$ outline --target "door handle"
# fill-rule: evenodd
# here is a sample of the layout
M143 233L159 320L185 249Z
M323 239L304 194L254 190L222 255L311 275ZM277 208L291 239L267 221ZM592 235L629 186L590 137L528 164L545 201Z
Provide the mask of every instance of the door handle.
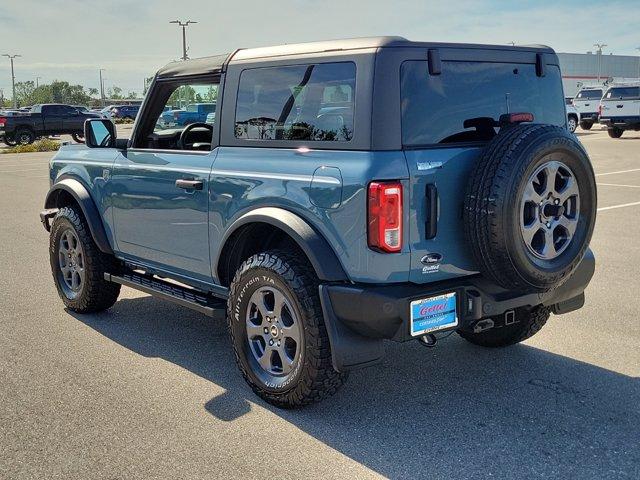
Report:
M175 183L176 187L183 189L190 190L203 190L203 180L196 180L178 179Z

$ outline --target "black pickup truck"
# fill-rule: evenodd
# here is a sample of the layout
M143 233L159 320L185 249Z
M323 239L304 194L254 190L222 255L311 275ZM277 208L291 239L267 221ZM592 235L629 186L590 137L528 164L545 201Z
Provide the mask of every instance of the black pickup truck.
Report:
M30 113L13 116L0 117L0 135L5 143L10 146L17 144L29 144L34 142L38 137L50 135L70 134L78 142L83 142L84 121L89 118L99 118L100 115L88 112L81 112L76 108L69 105L59 104L43 104L34 106Z

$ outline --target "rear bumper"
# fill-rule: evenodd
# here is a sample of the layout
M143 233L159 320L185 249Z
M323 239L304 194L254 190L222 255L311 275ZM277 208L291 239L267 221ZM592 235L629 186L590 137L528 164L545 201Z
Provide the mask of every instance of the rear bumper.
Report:
M475 323L486 317L498 317L518 307L550 306L555 314L567 313L583 306L584 292L595 271L595 257L589 249L586 255L570 279L558 288L548 292L523 294L503 289L479 275L425 285L409 284L398 284L382 286L356 285L321 285L321 299L334 355L334 365L339 370L376 363L373 357L378 354L382 356L382 339L402 342L417 338L410 335L409 314L411 301L450 292L457 292L458 329L472 328ZM344 354L349 358L338 358Z
M598 113L596 112L587 112L589 113L582 112L584 113L580 113L580 121L588 121L596 123L598 122Z
M640 116L631 116L627 117L600 117L600 123L608 127L613 128L613 127L625 129L640 129Z

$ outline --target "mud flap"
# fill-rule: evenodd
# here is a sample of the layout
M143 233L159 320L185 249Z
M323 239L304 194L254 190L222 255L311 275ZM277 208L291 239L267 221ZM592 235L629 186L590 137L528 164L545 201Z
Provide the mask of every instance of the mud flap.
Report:
M383 339L365 337L348 328L335 316L327 290L324 285L320 285L319 290L324 319L331 347L332 363L335 370L339 372L345 372L351 370L365 367L379 363L384 355Z

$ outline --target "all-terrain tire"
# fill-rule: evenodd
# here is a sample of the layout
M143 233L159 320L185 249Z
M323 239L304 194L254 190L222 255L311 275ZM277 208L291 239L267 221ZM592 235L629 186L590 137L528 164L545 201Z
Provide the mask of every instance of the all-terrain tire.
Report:
M463 216L466 237L480 271L488 278L504 288L524 292L543 292L554 288L566 281L575 270L585 254L595 225L596 209L596 190L595 177L588 155L578 140L564 128L543 124L522 124L504 128L487 146L476 163L471 173L465 197ZM580 200L578 221L576 231L564 251L555 258L547 260L535 257L529 250L521 232L522 203L530 177L539 167L559 159L571 168L579 188Z
M253 255L242 264L236 273L231 285L228 306L228 325L236 360L243 377L255 393L269 403L282 408L295 408L319 401L335 393L346 380L348 374L335 371L332 365L330 345L320 303L317 277L312 267L303 259L283 251L277 250ZM270 377L268 372L260 370L253 356L246 328L249 299L258 289L275 287L283 293L295 311L302 327L301 356L288 377Z
M515 311L516 323L497 328L493 328L477 333L466 330L462 330L458 331L459 335L468 341L476 345L495 348L509 346L523 341L531 337L539 331L546 323L550 315L550 307L539 306L529 310L522 308Z
M608 135L612 138L620 138L623 134L624 130L623 130L619 128L611 128L607 129L607 131Z
M59 295L67 308L78 313L90 313L104 310L112 306L117 301L121 285L104 280L104 273L119 273L120 265L116 258L99 250L92 237L88 226L80 209L73 207L62 207L53 219L50 235L50 262L55 284ZM84 278L79 291L75 292L71 290L64 280L59 258L62 236L70 229L75 234L80 246L82 254L82 264L84 272Z
M581 129L585 130L589 130L592 128L593 124L592 122L582 121L581 120L580 125Z

